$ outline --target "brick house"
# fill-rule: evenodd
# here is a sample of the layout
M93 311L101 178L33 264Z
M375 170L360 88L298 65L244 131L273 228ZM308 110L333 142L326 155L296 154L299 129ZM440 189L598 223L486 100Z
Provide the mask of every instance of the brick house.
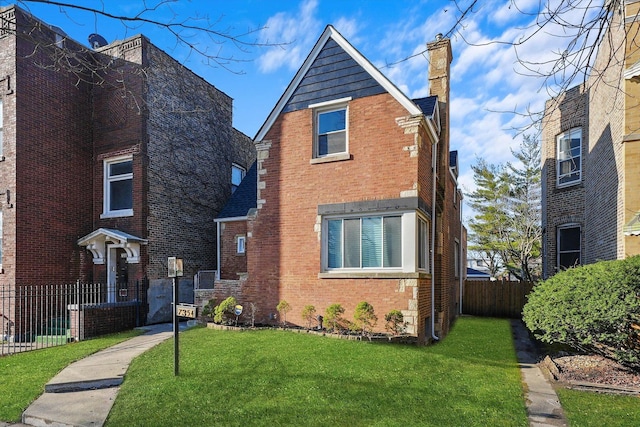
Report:
M457 180L457 156L449 156L449 71L452 58L449 39L440 39L428 44L430 59L429 79L431 96L411 101L332 27L328 26L256 135L257 162L218 218L220 248L218 278L214 289L196 295L200 303L233 295L241 304L257 306L256 322L276 323L276 307L283 299L292 306L286 321L304 326L301 313L305 305L313 305L321 316L329 305L339 302L345 309L345 318L352 320L355 306L363 300L373 305L379 319L376 329L384 331L384 315L394 309L402 310L408 331L421 343L446 335L458 310L467 238L461 223L461 194Z
M547 102L542 131L542 181L543 277L547 278L560 270L576 265L623 258L640 253L640 194L637 190L640 173L640 51L637 46L638 38L640 1L628 1L619 3L620 13L613 13L613 20L598 50L591 75L585 83L572 88Z
M232 127L232 99L170 57L141 35L91 50L68 38L60 29L50 26L17 7L1 8L0 61L1 154L0 173L2 252L0 284L13 286L68 283L83 281L107 284L104 303L116 302L116 289L141 280L148 281L149 323L171 319L171 283L167 276L167 256L184 258L184 288L188 291L197 270L216 268L215 217L226 202L232 191L232 167L248 167L256 160L252 140Z

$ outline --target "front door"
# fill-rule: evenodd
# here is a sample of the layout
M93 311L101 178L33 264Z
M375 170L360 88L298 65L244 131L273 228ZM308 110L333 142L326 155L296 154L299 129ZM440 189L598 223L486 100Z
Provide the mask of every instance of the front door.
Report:
M107 288L107 302L116 302L119 289L128 289L128 272L127 255L124 249L111 246L109 248L107 260L108 275Z

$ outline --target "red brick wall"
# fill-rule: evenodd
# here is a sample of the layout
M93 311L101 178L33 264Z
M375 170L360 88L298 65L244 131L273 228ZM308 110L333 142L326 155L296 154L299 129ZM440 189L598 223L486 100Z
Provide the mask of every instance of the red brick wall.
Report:
M147 238L147 224L148 210L145 201L147 197L146 172L148 162L146 154L147 134L146 124L147 108L142 96L144 84L142 69L142 39L136 39L139 45L126 51L124 55L127 61L117 61L103 72L104 84L93 86L93 107L95 119L92 123L93 136L93 160L92 164L93 224L86 232L87 234L98 228L109 228L121 230L142 238ZM132 155L133 163L133 216L102 219L104 194L104 161L115 157ZM148 262L147 247L142 244L139 264L128 264L128 280L142 279L145 275L145 269ZM106 282L106 269L100 266L93 266L93 280L97 282Z
M232 221L230 222L224 222L220 223L221 235L220 249L221 255L221 261L220 278L224 280L238 280L238 273L247 273L247 259L246 246L244 254L237 254L237 236L244 236L246 239L247 227L247 221Z
M15 176L15 187L9 183L0 186L0 191L11 189L14 206L11 210L5 204L2 208L7 217L16 216L15 237L16 242L15 279L21 284L59 283L78 279L85 257L84 249L77 246L76 241L91 224L91 205L86 196L91 193L91 108L90 85L80 82L76 74L46 68L55 64L53 46L34 50L33 45L20 36L17 44L16 53L15 92L9 97L15 97L14 111L6 111L4 116L15 115L15 140L7 140L6 160L0 167L10 169ZM53 41L54 33L45 28L38 36ZM19 22L27 22L18 12ZM5 229L5 235L10 235L10 230Z
M276 306L280 300L286 300L293 307L286 320L298 324L303 324L301 313L305 305L312 304L321 315L330 304L341 303L346 310L345 316L351 320L356 305L363 300L372 304L379 318L378 329L384 329L384 314L393 309L408 310L409 301L426 293L423 286L419 295L414 295L414 286L406 286L406 280L397 278L319 279L321 246L316 228L318 205L343 202L399 198L401 192L418 189L418 156L411 157L410 152L404 148L415 145L414 134L406 134L396 123L395 118L406 116L407 112L388 93L354 100L349 103L349 150L352 160L318 164L310 164L312 153L312 109L307 109L281 115L265 139L273 144L262 164L263 174L259 176L264 185L259 198L267 201L260 210L256 220L249 223L248 255L249 279L242 296L244 303L257 301L261 303L259 317L266 322L270 313L276 313ZM422 307L430 305L429 299L420 297ZM407 279L410 285L417 285L415 279Z

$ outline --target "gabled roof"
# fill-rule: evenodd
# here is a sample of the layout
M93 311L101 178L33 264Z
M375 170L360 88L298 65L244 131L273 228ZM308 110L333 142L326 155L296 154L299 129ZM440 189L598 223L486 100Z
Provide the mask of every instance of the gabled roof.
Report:
M640 236L640 214L636 214L628 223L624 225L623 229L624 235L631 236L631 235L636 236Z
M420 98L412 100L420 109L425 115L430 116L434 116L437 112L436 108L437 104L437 96L430 96L428 97Z
M388 79L366 58L359 52L332 26L328 25L322 34L312 50L290 83L262 126L258 131L254 139L256 141L262 141L279 116L284 110L302 81L328 42L333 41L358 65L364 69L375 82L391 95L407 110L410 115L416 115L423 114L428 115L401 91Z
M247 172L240 184L230 198L227 203L220 212L216 219L219 222L225 219L236 218L245 218L250 210L257 207L257 164L255 161Z
M84 246L89 242L97 238L101 238L105 240L110 240L115 241L119 243L136 243L147 244L147 240L116 229L99 228L87 235L77 241L77 245Z
M120 230L104 228L100 228L87 235L77 240L78 246L85 246L93 255L93 260L94 264L104 264L107 251L107 243L113 244L125 250L128 263L139 263L140 259L140 245L144 245L148 244L148 240L127 233Z

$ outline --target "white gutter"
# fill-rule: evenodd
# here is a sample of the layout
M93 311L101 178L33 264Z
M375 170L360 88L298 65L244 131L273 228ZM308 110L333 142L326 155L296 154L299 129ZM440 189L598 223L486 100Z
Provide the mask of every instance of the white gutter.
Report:
M462 221L463 219L462 211L463 207L463 201L462 192L459 192L460 218L460 239L459 252L460 250L459 258L460 262L459 263L459 276L460 280L459 287L459 314L462 315L463 313L463 292L464 278L463 273L466 269L466 256L463 260L464 249L462 244L463 240L463 234L464 229Z
M435 335L435 246L436 238L435 240L436 224L436 197L437 175L437 161L438 139L432 146L432 169L433 177L432 200L432 217L431 224L432 228L431 239L431 336L435 341L439 340L439 337Z
M217 261L216 280L220 280L221 257L221 225L220 221L216 221L217 235L217 252L216 257Z

